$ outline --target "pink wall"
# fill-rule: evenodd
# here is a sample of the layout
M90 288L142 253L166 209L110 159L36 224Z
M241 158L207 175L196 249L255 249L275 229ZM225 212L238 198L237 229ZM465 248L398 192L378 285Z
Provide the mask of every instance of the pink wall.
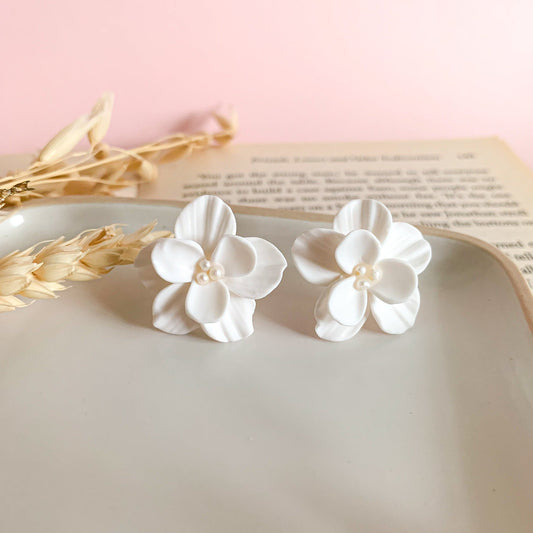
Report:
M292 0L261 2L254 0L143 0L43 1L3 0L0 21L1 64L0 69L0 152L31 151L44 144L55 131L87 109L104 89L115 91L117 99L109 140L123 145L151 139L182 127L189 112L203 112L220 103L233 103L241 119L240 141L365 140L500 135L533 167L533 2L529 0L337 0Z

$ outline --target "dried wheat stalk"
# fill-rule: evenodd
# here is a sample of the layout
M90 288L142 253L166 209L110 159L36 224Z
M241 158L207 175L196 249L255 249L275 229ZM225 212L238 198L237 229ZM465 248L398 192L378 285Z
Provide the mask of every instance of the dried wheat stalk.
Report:
M157 222L153 222L127 236L117 224L83 232L68 241L63 237L54 241L33 246L23 251L15 251L0 259L0 312L10 311L28 305L27 301L20 299L40 299L57 298L59 292L66 289L65 281L85 281L99 278L112 270L115 266L132 264L142 248L157 239L172 236L169 231L153 231Z
M0 210L5 206L17 206L22 202L33 198L52 197L75 194L88 194L111 195L115 190L155 180L158 173L157 164L173 161L185 156L196 150L202 150L210 147L223 145L231 141L236 133L237 123L235 115L230 119L217 114L214 115L221 129L214 133L202 132L190 135L177 133L150 144L127 150L109 146L102 141L110 123L114 98L111 93L106 93L97 102L90 113L79 118L56 134L41 151L29 168L0 178ZM86 135L90 143L89 151L75 153L71 152Z

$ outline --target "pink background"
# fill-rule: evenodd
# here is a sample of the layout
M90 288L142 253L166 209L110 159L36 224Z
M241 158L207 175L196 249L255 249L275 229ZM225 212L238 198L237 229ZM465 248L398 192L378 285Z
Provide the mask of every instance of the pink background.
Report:
M112 89L118 97L108 141L125 145L146 141L178 129L195 127L204 113L220 104L233 104L240 115L241 128L238 141L248 142L412 139L500 135L533 167L533 2L529 0L382 0L293 0L261 2L252 0L145 0L41 1L3 0L0 20L2 59L0 70L0 152L32 151L45 144L50 136L78 115L87 111L101 92Z

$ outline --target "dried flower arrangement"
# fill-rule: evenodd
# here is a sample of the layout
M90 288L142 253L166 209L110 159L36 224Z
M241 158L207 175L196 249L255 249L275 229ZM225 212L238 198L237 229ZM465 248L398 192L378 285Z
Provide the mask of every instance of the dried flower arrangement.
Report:
M114 98L112 93L106 93L96 103L89 114L83 115L57 133L40 152L33 163L26 169L0 178L0 210L5 206L18 206L21 202L36 198L83 194L100 195L111 195L115 190L155 180L158 172L157 165L179 159L195 151L226 144L232 140L237 128L236 117L227 118L218 114L213 114L220 127L219 131L212 133L201 132L189 135L182 133L177 133L151 143L132 149L123 149L107 145L103 140L110 124ZM73 150L86 135L91 147L86 151L74 153Z
M0 259L0 312L10 311L28 305L21 297L31 299L42 299L57 298L57 293L67 288L64 281L86 281L96 279L111 271L115 266L132 264L141 249L157 239L173 236L169 231L153 231L157 223L153 222L128 235L124 234L120 226L113 225L83 232L68 241L62 237L54 241L33 246L23 251L15 251Z
M57 133L46 145L28 168L0 178L0 210L5 207L16 207L25 201L37 198L84 194L109 195L120 189L155 180L158 173L157 165L179 159L195 151L223 145L231 141L236 133L236 116L229 118L215 114L220 130L214 133L201 132L193 134L176 133L152 143L128 150L109 146L103 140L110 123L114 100L113 93L106 93L96 103L89 113L80 117ZM62 237L51 242L37 244L23 251L15 251L0 259L0 313L26 306L28 302L20 298L35 299L57 298L57 293L66 288L65 281L85 281L99 278L117 266L131 264L143 247L155 240L173 235L166 231L154 231L155 221L130 235L125 235L118 224L86 231L69 240ZM91 146L87 151L72 152L86 135Z

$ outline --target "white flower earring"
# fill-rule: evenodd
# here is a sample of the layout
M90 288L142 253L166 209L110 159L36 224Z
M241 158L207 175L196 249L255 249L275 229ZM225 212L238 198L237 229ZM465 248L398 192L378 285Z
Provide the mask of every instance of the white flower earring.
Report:
M293 259L300 274L311 283L326 286L315 305L316 332L319 337L332 341L342 341L351 338L358 333L371 312L380 328L386 333L401 334L413 326L420 306L420 296L418 288L418 276L427 266L431 258L431 248L418 229L407 223L393 222L389 210L380 202L373 200L353 200L344 206L335 217L332 229L317 228L304 233L295 240L292 249Z
M241 340L253 333L253 314L255 310L255 300L266 296L278 286L287 263L280 251L268 241L255 237L242 238L236 235L236 219L230 207L217 196L202 196L187 205L178 216L175 227L175 238L160 239L141 251L135 263L143 283L147 288L159 291L153 302L153 323L156 328L171 334L186 334L200 327L212 339L222 342Z

